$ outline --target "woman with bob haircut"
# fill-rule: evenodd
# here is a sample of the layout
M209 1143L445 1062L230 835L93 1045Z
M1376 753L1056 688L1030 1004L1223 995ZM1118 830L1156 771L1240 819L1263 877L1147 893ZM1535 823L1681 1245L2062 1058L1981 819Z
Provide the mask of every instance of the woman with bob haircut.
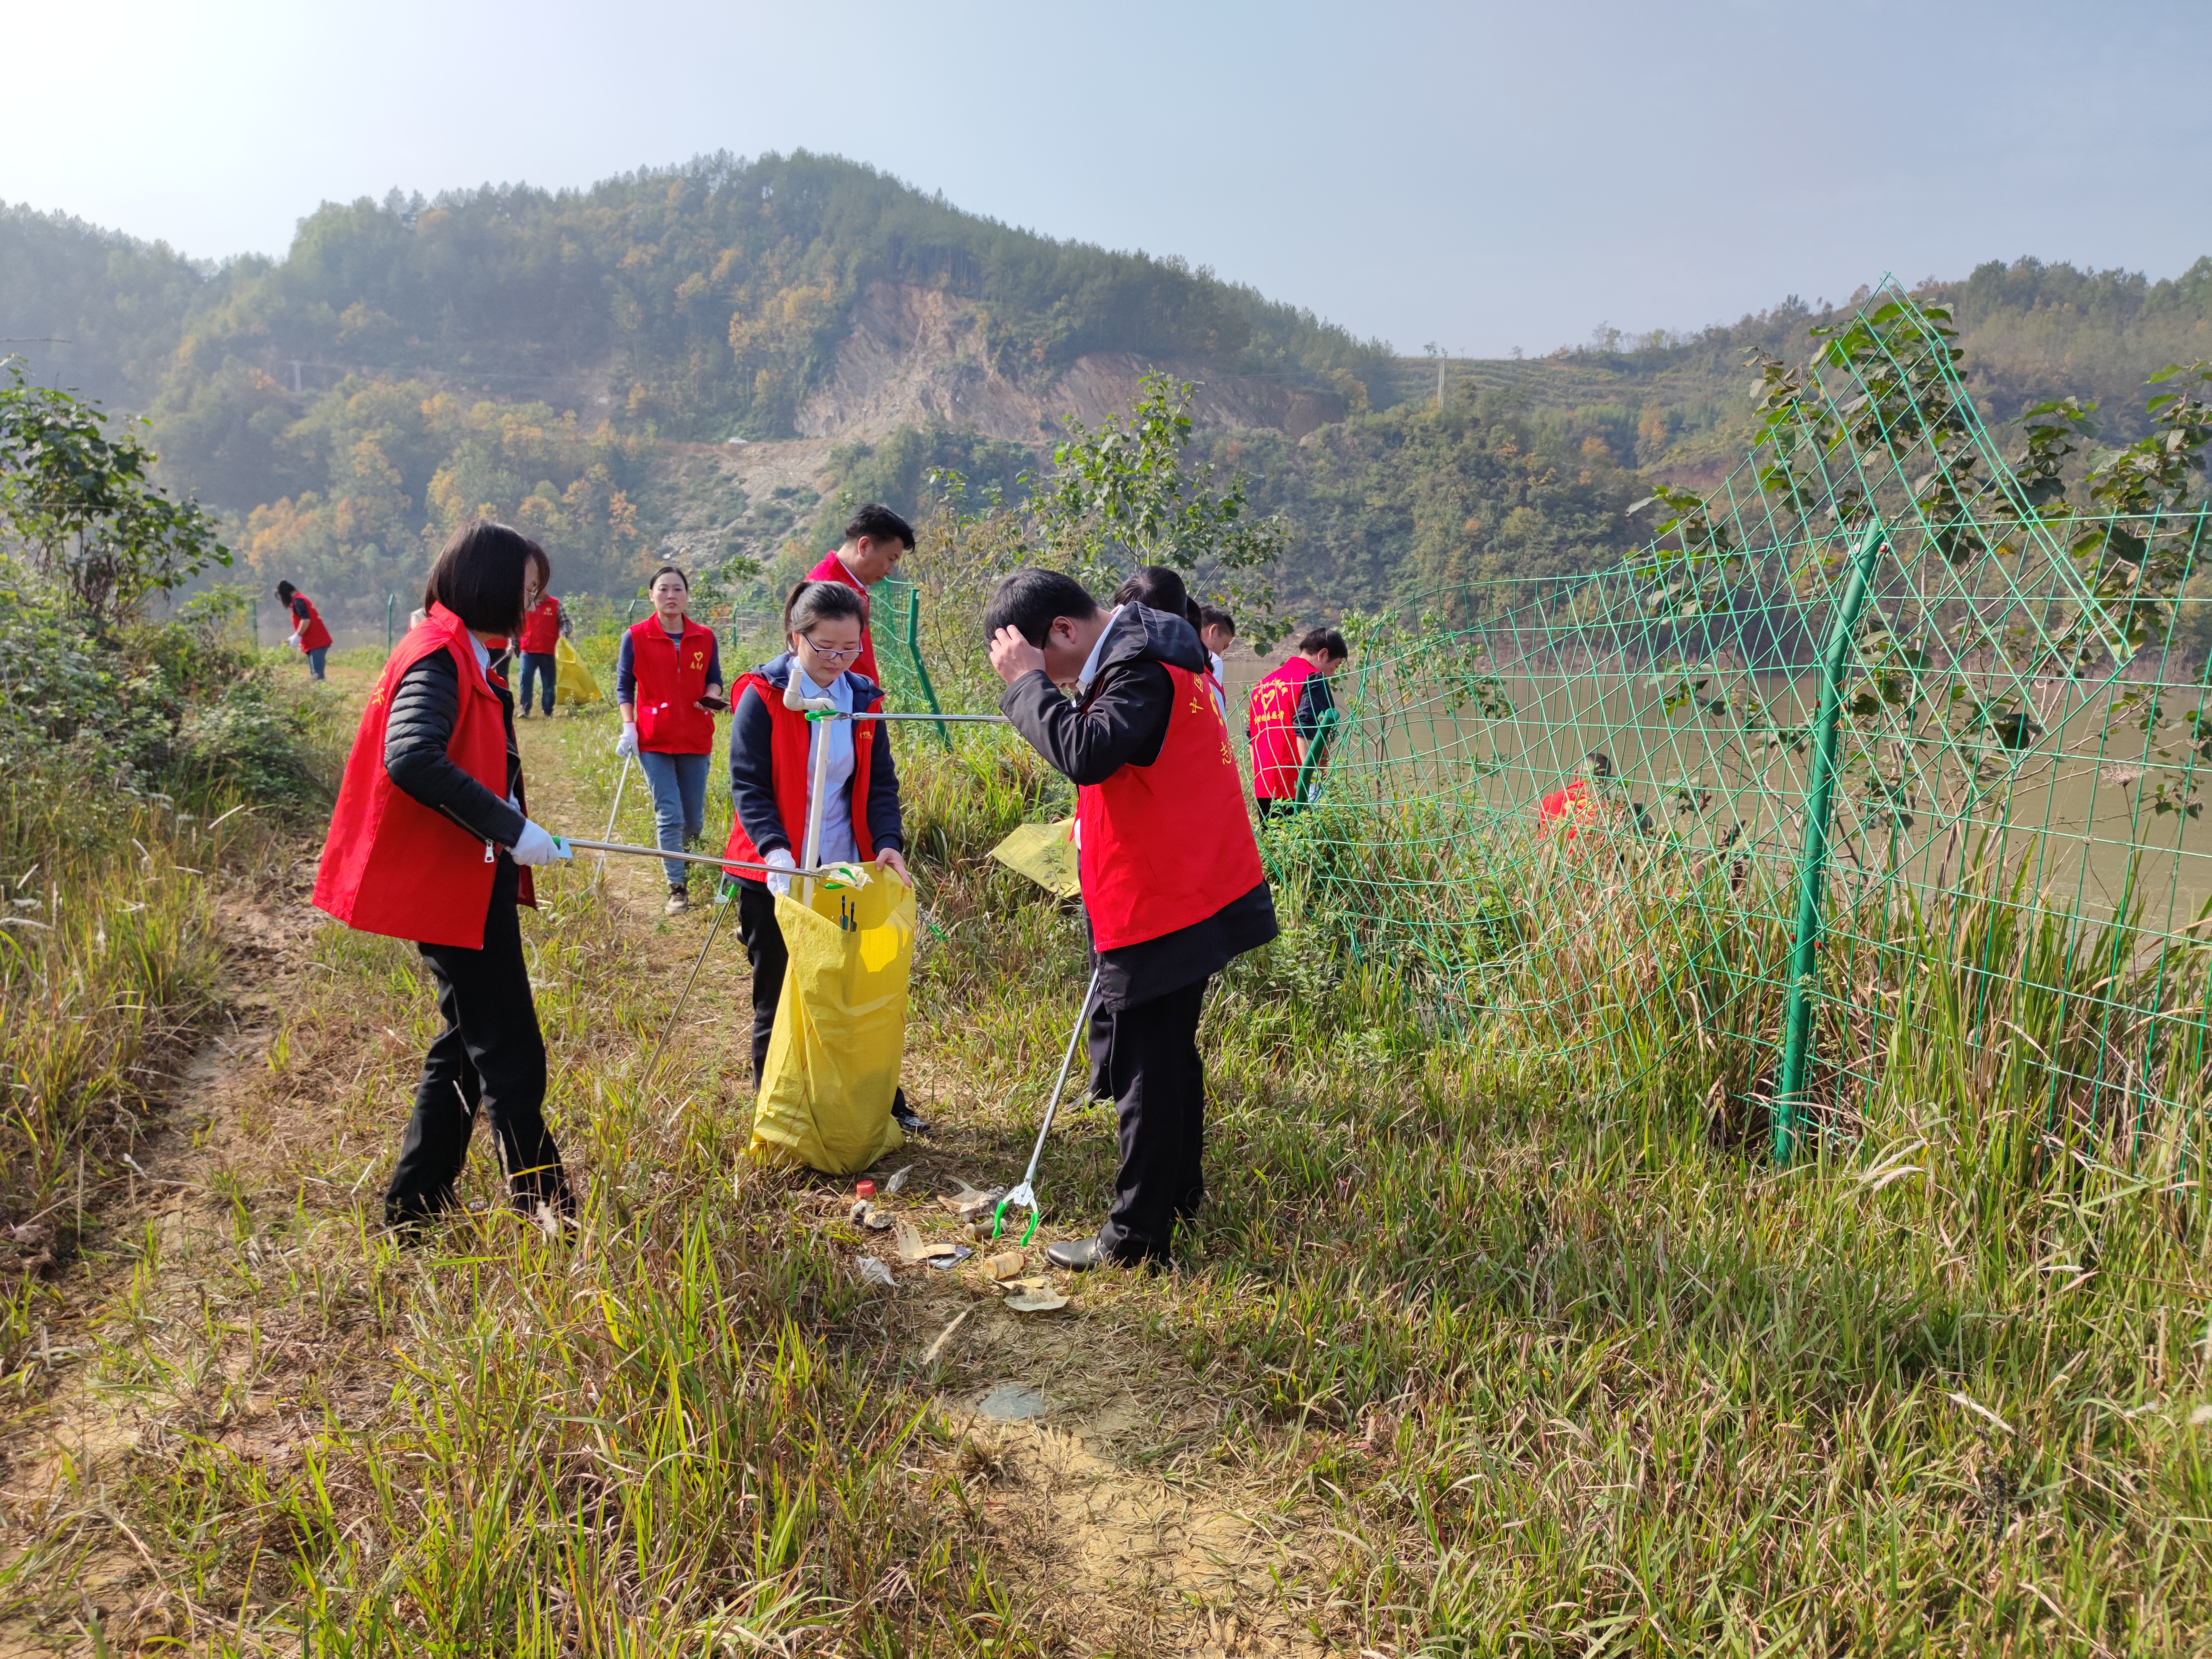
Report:
M796 675L802 696L830 699L842 712L866 714L880 706L882 690L852 667L866 642L864 596L848 586L824 580L800 581L788 596L782 620L789 649L739 681L729 747L734 822L724 856L733 860L795 871L805 830L816 744L830 744L818 855L821 863L872 861L906 883L901 804L886 721L811 720L786 700ZM773 898L789 892L790 875L735 872L738 928L752 968L752 1054L756 1086L761 1079L788 959ZM893 1113L903 1130L921 1131L901 1091L895 1094Z
M356 929L416 941L436 990L444 1025L425 1057L412 1113L385 1201L386 1224L412 1229L452 1206L479 1103L496 1136L512 1200L545 1224L573 1214L574 1204L557 1150L542 1117L547 1063L520 933L518 905L535 903L529 867L569 855L527 812L510 696L504 680L490 672L490 642L514 633L522 617L526 584L548 564L538 544L511 527L480 519L456 530L434 562L425 587L425 617L394 649L363 714L344 772L313 897L317 907Z

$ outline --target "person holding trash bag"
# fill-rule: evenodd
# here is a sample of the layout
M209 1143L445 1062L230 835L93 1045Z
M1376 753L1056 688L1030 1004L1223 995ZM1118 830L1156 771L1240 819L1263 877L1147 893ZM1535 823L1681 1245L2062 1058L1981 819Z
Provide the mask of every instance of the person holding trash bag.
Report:
M866 714L880 706L881 689L850 667L862 649L865 612L863 597L848 586L824 580L799 582L787 599L783 622L790 649L739 681L729 745L733 822L725 855L732 860L795 871L804 844L817 743L829 744L817 864L873 861L911 885L902 856L902 817L887 721L812 720L787 700L795 683L800 697L829 699L841 712ZM789 875L735 872L738 930L752 969L752 1059L756 1088L762 1080L788 963L774 901L791 890ZM914 1133L927 1127L907 1107L902 1089L893 1095L892 1115L902 1131Z
M848 521L842 546L828 553L807 575L807 580L839 582L865 597L869 588L892 574L903 554L915 547L915 534L908 520L890 507L869 502L858 508ZM849 665L865 679L881 684L864 605L860 656Z
M518 643L521 661L517 712L518 719L529 719L535 687L542 687L542 711L549 718L554 710L560 665L556 653L561 638L570 632L570 623L557 598L550 592L550 571L549 560L541 566L534 564Z
M1133 602L1103 611L1079 583L1060 573L1030 568L1005 578L993 593L983 620L992 666L1006 684L1000 707L1026 740L1077 786L1079 858L1084 903L1097 959L1097 999L1114 1015L1107 1070L1118 1106L1121 1162L1109 1216L1094 1238L1051 1245L1047 1258L1070 1271L1109 1264L1159 1266L1168 1259L1175 1224L1193 1218L1203 1197L1203 1066L1195 1039L1204 993L1212 975L1279 932L1225 726L1206 690L1207 654L1186 618Z
M279 580L274 592L291 618L293 631L284 643L300 650L306 658L313 680L324 681L326 654L334 640L313 602L288 580Z
M520 931L518 906L535 903L529 867L569 856L549 832L528 817L508 690L489 670L488 642L518 627L527 576L543 552L515 529L482 520L462 526L446 544L428 577L427 617L393 650L364 711L345 769L314 887L313 903L350 927L416 941L435 988L445 1025L426 1054L410 1121L385 1201L386 1224L411 1228L452 1205L479 1103L495 1133L512 1200L544 1220L573 1214L574 1203L557 1149L542 1118L547 1065Z
M678 853L695 842L703 830L705 798L715 713L723 708L723 678L714 633L688 618L689 579L672 564L656 571L649 590L655 611L622 635L617 663L617 698L623 722L616 754L635 757L648 782L654 803L659 848ZM663 861L669 891L665 913L677 915L688 908L689 863L675 859Z

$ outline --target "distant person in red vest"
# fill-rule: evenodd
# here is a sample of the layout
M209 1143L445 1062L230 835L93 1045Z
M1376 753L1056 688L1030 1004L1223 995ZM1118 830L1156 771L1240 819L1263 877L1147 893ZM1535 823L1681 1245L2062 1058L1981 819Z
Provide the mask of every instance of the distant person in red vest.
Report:
M347 763L314 887L314 904L352 928L416 941L435 988L444 1027L428 1051L385 1206L386 1224L407 1228L452 1206L479 1104L493 1128L514 1201L545 1219L573 1213L573 1201L557 1150L542 1117L547 1062L520 933L518 905L535 903L528 866L568 856L551 835L529 817L506 685L488 672L488 642L518 626L527 574L544 554L515 529L478 520L454 532L428 575L427 617L395 647L368 702Z
M1161 1264L1168 1259L1176 1223L1193 1218L1203 1198L1204 1074L1195 1036L1207 981L1236 957L1274 938L1279 929L1225 730L1205 690L1207 655L1186 618L1133 603L1103 611L1076 580L1060 573L1030 568L1006 578L993 592L983 620L992 666L1006 684L1000 706L1027 742L1077 786L1079 859L1084 904L1097 957L1099 1001L1114 1014L1108 1074L1118 1107L1121 1162L1109 1215L1095 1238L1050 1246L1054 1264L1077 1272L1103 1264Z
M1582 830L1596 831L1607 817L1607 805L1597 789L1613 778L1615 769L1608 755L1595 750L1583 757L1586 776L1572 779L1560 789L1545 794L1539 803L1538 827L1540 833L1560 832L1563 842L1572 842Z
M1291 798L1311 745L1320 739L1321 716L1334 706L1328 679L1348 659L1349 651L1341 634L1334 629L1316 628L1300 638L1296 653L1255 684L1248 706L1248 725L1257 811L1262 821L1302 805Z
M659 847L665 852L685 851L702 834L715 713L726 706L717 641L712 630L688 619L688 577L672 564L656 572L649 590L655 610L622 635L617 663L617 698L623 722L616 753L636 757L650 787L655 807ZM666 859L663 867L668 886L667 915L688 909L689 863Z
M915 534L907 520L887 507L871 502L858 508L846 525L842 546L829 553L807 575L806 580L838 582L863 594L894 572L901 558L915 545ZM872 637L864 617L860 655L853 668L865 678L881 685Z
M332 636L311 599L287 580L276 583L275 592L292 620L292 632L284 643L303 652L313 681L324 682L326 654L333 641Z
M534 567L519 638L521 665L517 718L528 719L533 700L533 685L542 687L542 712L549 717L554 710L558 674L557 645L561 637L571 631L571 625L557 598L550 592L550 561L541 568Z
M822 863L875 861L902 881L911 882L903 859L901 802L887 722L811 721L784 701L795 678L803 697L827 697L846 713L867 713L881 704L881 690L852 667L863 642L864 599L844 584L813 580L795 586L783 611L787 651L740 678L735 697L729 752L733 821L725 854L733 860L794 870L804 846L816 744L829 744L818 858ZM788 960L773 899L789 891L790 877L735 872L738 929L752 967L752 1055L756 1087L760 1082ZM899 1090L894 1094L893 1117L909 1133L925 1129Z

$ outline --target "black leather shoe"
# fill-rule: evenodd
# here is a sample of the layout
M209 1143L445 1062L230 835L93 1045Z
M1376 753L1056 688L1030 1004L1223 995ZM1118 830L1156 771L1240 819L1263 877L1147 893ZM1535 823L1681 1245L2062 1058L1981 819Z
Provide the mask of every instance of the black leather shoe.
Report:
M927 1136L930 1131L930 1126L902 1102L895 1102L892 1109L894 1121L903 1133L911 1136Z
M1102 1265L1115 1265L1112 1258L1103 1252L1097 1237L1079 1240L1057 1243L1048 1247L1045 1258L1051 1265L1070 1272L1086 1272Z

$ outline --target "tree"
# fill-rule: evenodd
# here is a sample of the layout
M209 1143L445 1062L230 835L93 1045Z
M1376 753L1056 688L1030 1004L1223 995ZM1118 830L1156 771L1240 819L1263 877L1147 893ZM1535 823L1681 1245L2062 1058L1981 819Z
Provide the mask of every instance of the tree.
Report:
M173 590L210 567L231 564L214 518L193 501L176 499L149 478L157 456L127 430L111 435L100 408L60 390L27 384L21 358L0 359L9 379L0 388L0 540L59 585L97 627L108 627L127 617L152 592Z
M1068 416L1068 437L1054 449L1054 473L1033 505L1036 532L1045 549L1097 586L1109 587L1139 565L1164 564L1198 576L1240 611L1271 617L1275 599L1270 574L1289 542L1289 526L1279 518L1251 513L1241 472L1220 481L1212 462L1191 463L1184 453L1191 441L1193 385L1152 373L1140 380L1140 395L1127 416L1110 416L1093 428ZM1262 650L1281 628L1261 619L1244 630Z

